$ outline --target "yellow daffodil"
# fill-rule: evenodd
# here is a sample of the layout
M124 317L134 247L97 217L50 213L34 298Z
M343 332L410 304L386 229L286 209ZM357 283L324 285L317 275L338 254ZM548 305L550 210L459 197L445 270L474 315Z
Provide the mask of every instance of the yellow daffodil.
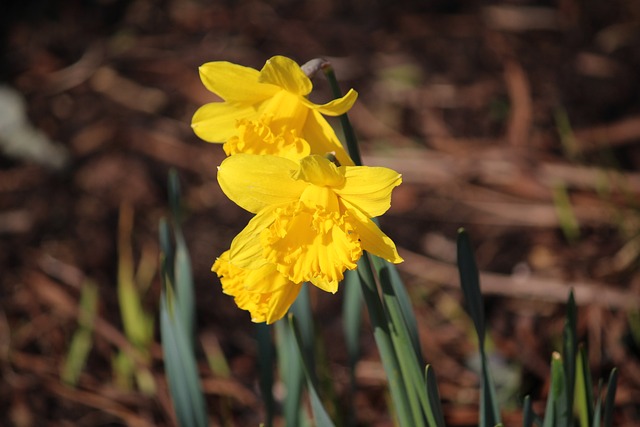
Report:
M241 309L249 311L253 322L270 324L283 317L296 298L302 285L293 283L277 271L273 264L267 264L256 270L246 270L233 265L229 261L229 251L226 251L217 259L212 268L220 277L224 293L234 297L237 306Z
M245 272L266 268L277 271L286 279L296 284L308 281L326 291L335 293L346 269L354 269L364 250L394 263L402 261L392 240L381 231L371 219L384 213L389 209L392 189L401 183L401 176L391 169L380 167L337 166L326 158L318 155L310 155L297 162L282 157L239 154L224 159L218 170L218 180L225 194L240 206L256 215L234 240L227 255L229 264ZM231 276L234 272L214 267L214 271Z
M260 71L228 62L210 62L200 67L200 76L206 88L220 97L225 102L215 102L207 104L198 109L192 118L192 127L199 137L210 142L225 143L226 154L244 153L281 155L298 159L310 154L324 154L333 151L341 165L354 165L332 129L323 116L337 116L346 113L357 99L357 93L352 89L343 97L322 105L314 104L307 97L312 88L312 83L296 62L283 56L275 56L268 60ZM271 135L266 144L255 134ZM294 145L282 148L288 143ZM292 155L292 151L296 153L297 157Z

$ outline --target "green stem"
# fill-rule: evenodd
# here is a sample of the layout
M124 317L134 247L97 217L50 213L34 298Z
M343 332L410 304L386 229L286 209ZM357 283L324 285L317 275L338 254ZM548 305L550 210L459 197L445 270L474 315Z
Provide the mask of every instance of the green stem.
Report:
M338 117L339 118L345 137L349 154L356 166L362 166L362 161L356 136L346 113ZM332 66L329 62L324 62L321 67L332 89L333 95L336 99L343 96Z

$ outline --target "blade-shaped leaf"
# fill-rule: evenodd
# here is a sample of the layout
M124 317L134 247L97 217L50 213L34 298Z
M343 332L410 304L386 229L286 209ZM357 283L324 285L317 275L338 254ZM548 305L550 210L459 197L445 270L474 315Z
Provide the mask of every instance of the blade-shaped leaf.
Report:
M368 255L363 255L358 262L357 270L360 277L362 293L373 329L374 337L382 362L389 385L390 393L398 420L401 427L412 426L412 418L407 395L407 387L401 374L399 363L390 333L388 319L379 296L371 264Z
M398 310L397 314L391 316L402 320L401 325L399 321L393 320L396 327L405 329L420 367L424 365L423 357L419 337L417 323L408 293L404 284L395 266L387 261L376 257L372 257L378 273L385 301L389 302L390 297L394 299L398 302L393 304L388 304L388 310Z
M429 425L433 427L445 427L444 417L442 409L440 397L437 385L437 382L434 369L427 365L425 369L425 374L430 413L427 413L427 418L429 421Z
M588 361L588 356L584 347L580 347L576 356L575 376L574 407L577 413L581 427L589 427L593 425L594 417L594 401L592 384Z
M258 346L259 382L266 414L265 427L271 427L273 424L273 419L275 412L275 401L273 393L274 379L273 368L274 370L274 347L272 343L271 332L271 327L263 323L255 324L256 338Z
M356 366L360 356L360 334L362 322L362 316L363 300L360 279L357 271L353 270L346 270L342 287L344 290L344 296L342 309L343 329L345 336L345 340L348 357L350 384L349 391L346 396L347 401L344 407L348 408L347 421L347 426L355 426L357 417L355 405L353 404L357 387L355 374Z
M611 371L607 385L607 390L604 402L603 427L613 427L613 415L615 403L615 399L617 384L618 370L615 368Z
M180 312L183 317L181 321L185 328L186 337L189 341L192 349L194 343L195 323L195 300L193 279L189 253L179 224L176 221L175 230L175 235L176 247L174 265L174 281L177 304L180 305Z
M296 321L301 335L302 353L305 360L305 364L310 368L309 374L316 383L317 379L315 368L316 365L315 360L314 337L315 336L310 298L309 286L305 283L301 288L299 293L290 310L292 314L296 317Z
M160 306L160 320L162 344L165 365L171 394L178 419L181 426L207 427L206 407L199 380L197 367L194 353L186 334L180 313L180 307L176 302L170 285L165 287L161 295Z
M551 367L551 385L547 399L543 427L551 427L564 426L566 418L566 379L563 366L562 358L559 353L554 352L552 356Z
M276 337L276 343L279 371L286 389L286 396L283 405L284 416L286 425L293 425L297 426L303 424L302 399L302 395L304 380L304 376L302 362L298 352L296 342L291 330L286 323L281 321L275 323Z
M323 405L321 400L317 392L315 383L310 373L310 367L307 363L308 359L304 358L304 339L302 338L300 329L294 316L289 314L289 327L297 348L299 358L302 362L303 370L308 390L315 423L316 427L334 427L334 424Z
M577 310L572 289L569 294L565 324L563 330L563 356L564 370L566 377L566 383L568 386L566 390L566 404L567 408L573 409L574 397L574 386L576 383L576 374L579 374L576 369L576 364L578 355L577 332ZM588 423L590 418L584 419Z
M480 427L495 426L501 422L496 397L495 386L491 376L484 348L485 332L485 326L483 300L480 288L479 275L472 247L468 235L464 229L459 229L457 243L458 268L460 277L460 282L468 309L475 326L478 339L482 368L480 396Z
M523 407L523 427L532 427L534 419L534 415L532 407L531 399L529 395L527 395L524 400Z

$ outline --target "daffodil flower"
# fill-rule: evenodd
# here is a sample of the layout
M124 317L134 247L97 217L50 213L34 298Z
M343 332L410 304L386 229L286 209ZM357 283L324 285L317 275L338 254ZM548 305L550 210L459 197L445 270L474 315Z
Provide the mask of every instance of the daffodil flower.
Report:
M343 97L321 105L312 102L306 97L312 91L312 83L296 62L283 56L275 56L268 60L260 71L228 62L210 62L200 67L200 76L206 88L220 97L225 102L213 102L200 107L193 116L192 127L198 136L208 142L226 143L225 149L229 155L238 152L281 155L279 144L270 144L267 149L259 138L243 138L247 127L261 128L276 136L285 135L280 142L294 142L294 149L299 149L297 160L309 154L323 154L333 151L341 165L354 165L323 115L338 116L347 112L356 100L358 94L352 89Z
M256 215L234 240L227 255L228 263L244 273L265 268L274 270L294 284L309 282L326 291L335 293L345 270L356 268L356 263L365 250L396 264L402 261L392 240L381 231L371 219L384 213L389 209L392 190L401 183L401 175L391 169L380 167L337 166L325 157L311 154L297 162L282 157L239 154L224 159L218 170L218 180L222 189L228 197L240 206ZM214 271L230 280L233 272L214 267Z
M277 271L273 264L267 264L256 270L250 270L239 268L229 262L229 251L226 251L216 260L212 268L220 277L224 293L233 297L239 309L250 311L252 322L270 324L283 317L297 297L302 285L293 283Z

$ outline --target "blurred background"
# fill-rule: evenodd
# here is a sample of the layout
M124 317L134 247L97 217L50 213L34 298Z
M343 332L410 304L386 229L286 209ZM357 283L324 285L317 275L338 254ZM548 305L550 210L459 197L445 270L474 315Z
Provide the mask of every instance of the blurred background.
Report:
M404 184L395 191L391 210L381 220L382 228L396 241L406 262L399 266L419 319L424 355L437 374L448 426L470 426L478 423L477 357L472 324L463 309L455 264L455 230L465 226L473 240L486 299L492 358L506 425L518 425L522 396L531 394L538 412L547 393L551 352L560 350L567 295L573 288L579 308L579 339L586 343L595 383L617 365L620 371L615 424L632 426L640 422L640 172L640 4L632 0L481 1L407 0L212 1L198 0L9 0L0 4L0 368L0 425L15 426L175 425L164 378L157 328L142 345L123 324L120 285L133 282L141 312L155 318L159 295L157 228L160 219L168 214L166 187L168 170L176 168L183 186L186 215L184 229L193 262L202 375L212 426L256 426L264 417L257 385L256 346L250 317L223 294L210 266L251 217L223 196L214 177L224 154L220 146L201 141L190 131L190 118L198 106L218 99L201 85L197 68L205 62L223 60L259 68L273 55L282 54L302 63L319 56L331 60L344 90L354 87L361 95L349 115L361 141L365 165L384 165L403 173ZM356 408L361 426L391 426L384 375L370 331L365 325ZM312 297L328 368L325 380L335 382L338 398L349 384L340 313L340 296L313 292ZM312 100L326 102L331 96L327 82L316 77ZM131 346L144 345L149 359L131 362ZM74 369L73 354L85 354L84 370Z

